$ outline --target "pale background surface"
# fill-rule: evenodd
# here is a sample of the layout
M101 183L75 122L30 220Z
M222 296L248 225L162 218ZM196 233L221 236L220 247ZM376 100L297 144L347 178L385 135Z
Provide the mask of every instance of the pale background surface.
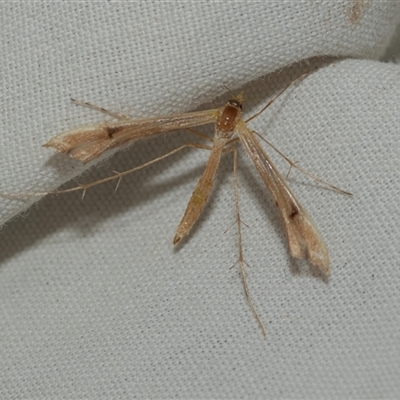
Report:
M327 2L199 3L70 3L3 3L0 7L0 67L1 191L27 192L53 189L83 171L81 164L40 146L59 131L104 119L102 114L70 104L70 96L135 116L175 113L208 106L229 88L244 91L246 116L255 112L292 79L316 65L321 68L294 87L251 125L302 166L354 194L351 199L320 187L295 171L290 177L291 186L318 225L330 249L332 277L326 281L306 263L290 260L277 210L244 152L240 156L241 215L250 228L243 231L250 292L268 333L265 341L246 303L238 270L229 268L237 259L236 231L223 232L235 221L231 156L224 157L210 203L188 239L175 250L170 242L194 187L204 167L206 152L189 150L124 179L116 195L111 184L89 190L83 203L77 193L44 199L23 216L9 220L33 203L0 199L1 225L8 221L0 232L0 398L6 398L211 398L397 398L400 388L400 270L399 266L400 66L386 61L398 56L400 2L346 1ZM138 143L80 179L90 181L107 175L111 169L123 170L158 156L187 141L190 135L181 132ZM283 173L288 167L268 149ZM312 58L311 64L296 62Z

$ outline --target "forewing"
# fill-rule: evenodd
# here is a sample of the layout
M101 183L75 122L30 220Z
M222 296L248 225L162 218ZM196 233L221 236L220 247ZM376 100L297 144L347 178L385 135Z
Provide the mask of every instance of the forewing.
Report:
M246 125L244 121L240 121L236 127L239 138L255 165L266 185L271 192L281 213L288 241L290 252L293 257L304 259L308 259L314 264L318 266L325 274L329 274L329 257L327 248L317 228L311 218L298 201L282 176L272 163L252 132Z
M87 163L100 155L107 150L121 145L126 142L134 141L146 137L164 132L193 127L215 122L219 109L208 110L160 117L132 120L122 120L118 121L86 126L64 132L56 136L44 145L44 147L51 147L60 152L68 153L73 158Z

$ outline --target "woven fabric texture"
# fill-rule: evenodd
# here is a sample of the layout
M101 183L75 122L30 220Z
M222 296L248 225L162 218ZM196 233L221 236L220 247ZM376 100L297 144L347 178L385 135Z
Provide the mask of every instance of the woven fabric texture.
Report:
M208 156L207 150L188 149L122 179L116 194L112 183L94 187L87 192L83 202L79 193L15 200L0 197L0 317L1 321L0 398L270 398L396 398L400 390L399 333L400 276L398 244L400 240L399 195L400 148L399 99L400 89L399 40L400 2L393 1L342 0L318 2L201 2L1 3L0 82L0 141L1 193L26 193L56 190L63 183L89 182L149 161L193 139L187 131L163 134L84 165L41 145L62 130L111 119L93 110L70 103L70 96L134 117L163 115L222 105L232 94L244 91L244 115L249 118L299 75L311 70L249 125L302 167L354 195L342 196L292 169L288 182L321 231L331 254L331 277L323 278L309 263L290 259L278 210L244 150L238 145L240 204L244 227L243 240L250 292L267 332L265 341L247 304L237 265L238 250L235 224L235 208L231 154L224 154L210 201L188 238L174 250L172 238ZM282 174L288 172L288 164L264 144ZM212 125L201 130L212 136Z

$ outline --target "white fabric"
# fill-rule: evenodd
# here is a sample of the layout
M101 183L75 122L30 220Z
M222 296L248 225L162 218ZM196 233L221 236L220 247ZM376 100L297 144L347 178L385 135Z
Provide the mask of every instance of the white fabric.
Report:
M223 234L235 219L231 155L224 156L212 198L190 236L175 250L171 241L191 193L203 169L207 152L188 150L123 179L117 194L110 183L89 190L83 203L77 193L43 199L21 217L11 218L26 210L33 201L0 199L1 224L0 261L0 323L0 398L277 398L396 398L400 389L400 325L399 212L400 130L399 117L400 65L380 61L400 54L393 38L400 16L399 1L345 0L318 2L272 1L257 2L35 3L1 3L0 65L1 191L22 193L55 189L84 170L81 164L40 146L61 130L103 120L106 116L70 103L70 96L134 116L169 114L208 106L229 89L244 91L246 116L251 116L291 80L316 66L320 68L292 87L250 125L303 167L354 195L350 198L325 189L294 170L288 182L319 227L327 243L331 258L331 278L323 279L305 262L294 262L289 256L278 212L250 160L241 150L239 164L241 217L248 224L243 237L251 296L267 331L265 341L247 305L237 267L229 270L238 257L235 227ZM147 140L117 154L79 180L90 181L150 160L193 138L182 132ZM283 174L289 167L267 147Z

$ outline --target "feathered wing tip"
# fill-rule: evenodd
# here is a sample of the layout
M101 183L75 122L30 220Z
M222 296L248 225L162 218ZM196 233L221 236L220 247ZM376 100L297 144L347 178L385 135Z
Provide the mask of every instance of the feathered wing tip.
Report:
M71 157L86 163L97 157L103 152L113 145L113 141L110 137L106 125L92 125L94 126L89 126L64 132L56 136L43 145L45 147L50 147L60 152L68 154Z
M307 259L318 267L324 274L329 275L329 257L327 248L315 224L296 198L288 186L285 180L273 164L255 137L252 131L249 130L244 122L237 123L237 133L242 143L248 154L254 163L262 178L273 196L280 211L283 220L290 253L293 257L301 259Z

